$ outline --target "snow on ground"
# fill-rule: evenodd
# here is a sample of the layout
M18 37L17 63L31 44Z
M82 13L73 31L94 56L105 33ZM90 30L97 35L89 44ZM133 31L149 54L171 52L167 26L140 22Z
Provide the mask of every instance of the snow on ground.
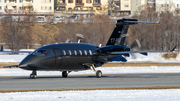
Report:
M127 61L128 60L127 62L167 62L165 63L169 62L180 63L180 54L178 55L176 59L165 59L162 57L162 53L149 53L148 56L146 56L139 54L135 54L135 56L134 54L135 58L131 56L130 57L126 57ZM28 55L24 55L20 54L22 55L0 55L0 63L3 62L20 62Z
M180 89L170 89L166 90L103 90L85 91L53 91L35 92L25 92L7 93L0 93L0 97L1 101L60 101L58 100L63 101L179 101L180 95Z
M132 57L132 56L125 58L129 61L126 62L154 62L169 63L180 63L180 53L177 57L177 58L166 59L162 57L163 53L148 53L148 56L145 56L141 54L136 53L134 56L135 58Z
M151 66L149 67L101 67L97 68L97 70L101 70L103 74L108 74L123 73L121 74L126 73L180 73L180 66L164 66L166 67L161 66L159 67L155 66ZM17 69L0 69L0 76L28 76L30 75L32 71L24 70L19 68ZM37 75L39 76L40 75L60 75L61 77L61 72L59 71L37 71ZM95 75L93 71L91 70L84 70L86 71L72 72L68 75L74 75L85 74L89 75L91 74Z

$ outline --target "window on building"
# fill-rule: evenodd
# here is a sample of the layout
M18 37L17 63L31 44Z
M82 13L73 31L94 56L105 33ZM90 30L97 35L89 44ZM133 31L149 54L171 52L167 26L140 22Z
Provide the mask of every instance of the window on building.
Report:
M23 7L19 7L19 10L23 10Z
M102 10L102 8L100 7L95 8L98 10Z
M2 10L2 6L0 6L0 10ZM0 0L0 2L1 2L1 1Z
M59 3L65 3L65 0L60 0Z
M47 10L47 7L45 7L45 10Z
M94 3L100 3L100 0L94 0Z
M17 1L15 0L12 1L15 3L17 3Z
M72 8L68 8L68 10L72 10Z
M86 3L91 3L91 0L87 0Z
M19 0L20 3L23 3L23 0Z
M177 8L179 8L179 4L177 4Z
M52 7L50 5L49 10L52 10Z
M65 7L59 7L60 12L61 11L64 11L65 9Z
M76 3L82 3L82 0L76 0Z
M68 3L73 3L73 0L68 0Z
M41 3L43 3L43 0L41 0Z
M1 0L0 1L1 3Z
M124 5L125 8L129 7L129 5Z
M93 8L92 7L88 7L87 10L93 10Z
M6 3L6 0L4 0L4 3Z
M43 10L43 6L41 6L41 10Z
M53 1L49 0L50 3Z

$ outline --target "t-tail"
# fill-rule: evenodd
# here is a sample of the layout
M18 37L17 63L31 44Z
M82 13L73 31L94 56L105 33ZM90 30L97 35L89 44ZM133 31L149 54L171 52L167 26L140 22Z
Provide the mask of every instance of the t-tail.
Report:
M124 45L128 30L130 24L131 25L132 25L140 23L145 23L154 24L158 24L158 22L138 22L138 20L136 19L126 19L125 18L117 20L116 25L116 26L113 31L106 45L106 46L113 45Z

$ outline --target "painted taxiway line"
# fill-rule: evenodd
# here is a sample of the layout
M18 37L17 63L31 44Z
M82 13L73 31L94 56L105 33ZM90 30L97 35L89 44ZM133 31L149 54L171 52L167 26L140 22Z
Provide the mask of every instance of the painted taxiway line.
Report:
M36 89L32 90L34 89L30 90L0 90L0 93L4 93L17 92L35 92L50 91L83 91L98 90L147 90L162 89L180 89L180 86L161 86L163 87L159 86L154 86L156 87L127 87L113 88L80 88L66 89Z

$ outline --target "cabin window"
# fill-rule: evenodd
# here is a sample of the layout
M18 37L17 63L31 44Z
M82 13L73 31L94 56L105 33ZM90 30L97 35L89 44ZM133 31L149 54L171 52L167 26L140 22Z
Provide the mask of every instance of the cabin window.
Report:
M82 55L82 51L80 49L79 51L80 55Z
M63 49L63 54L66 55L65 49L64 51Z
M71 51L69 49L68 52L69 50L69 55L71 55Z
M84 49L84 54L87 55L87 51L85 50Z
M74 49L74 54L77 55L76 49L75 51Z
M38 50L34 52L33 51L32 55L43 56L50 56L51 54L51 52L47 50Z
M90 50L89 49L89 54L92 55L92 51Z

